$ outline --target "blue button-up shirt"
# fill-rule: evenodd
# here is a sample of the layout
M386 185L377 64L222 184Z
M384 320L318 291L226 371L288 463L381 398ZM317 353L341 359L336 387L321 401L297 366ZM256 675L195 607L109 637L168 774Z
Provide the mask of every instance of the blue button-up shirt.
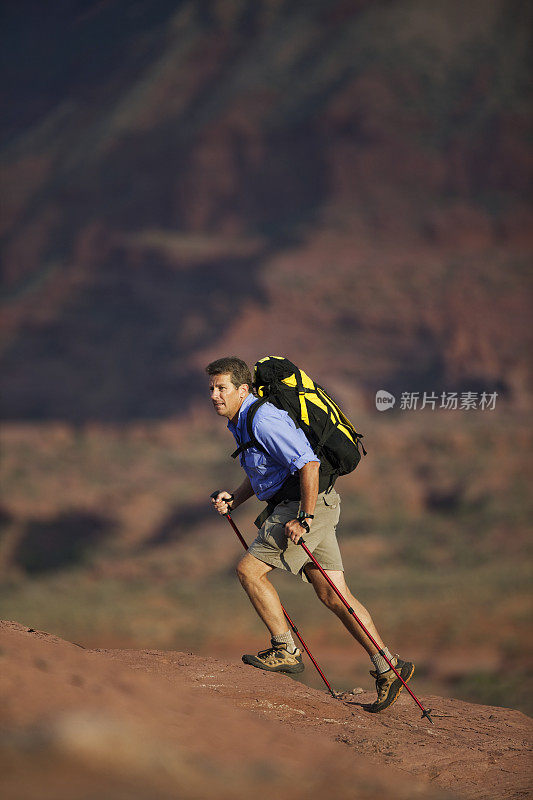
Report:
M310 461L320 462L302 429L297 427L287 412L279 409L268 401L260 406L253 419L252 428L255 438L265 448L266 453L255 447L250 447L240 454L240 463L250 480L252 488L258 499L266 500L278 491L290 474L294 474ZM228 421L228 427L239 445L249 441L246 423L249 406L257 399L250 393L244 400L240 408L236 425Z

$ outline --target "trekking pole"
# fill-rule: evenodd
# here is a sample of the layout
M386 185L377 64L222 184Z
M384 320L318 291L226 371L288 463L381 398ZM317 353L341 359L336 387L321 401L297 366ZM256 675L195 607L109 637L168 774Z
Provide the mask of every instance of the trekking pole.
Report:
M367 629L355 613L353 608L349 604L307 547L304 540L302 536L296 543L302 546L308 556L319 570L321 574L327 581L336 594L370 640L378 650L379 654L382 655L389 666L400 680L422 712L422 719L426 717L432 725L434 723L430 716L431 709L426 710L401 676Z
M301 636L298 630L285 609L282 604L282 610L287 621L292 630L296 635L305 651L311 660L327 687L332 696L338 698L314 657ZM229 512L224 515L227 519L239 539L245 550L248 550L248 546L233 520ZM211 494L211 498L215 498L220 492L216 491Z

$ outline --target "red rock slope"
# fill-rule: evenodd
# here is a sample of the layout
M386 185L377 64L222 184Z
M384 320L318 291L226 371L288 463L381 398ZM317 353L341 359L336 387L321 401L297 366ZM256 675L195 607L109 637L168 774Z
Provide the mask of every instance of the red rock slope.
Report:
M518 711L480 706L435 697L423 699L434 709L435 726L422 721L414 704L403 696L389 713L377 716L366 714L359 704L368 699L365 695L347 696L343 702L281 676L270 675L237 664L175 652L145 651L89 651L49 634L32 630L13 622L0 622L0 680L2 733L0 752L0 779L6 800L93 798L98 793L108 798L239 798L262 793L279 798L335 797L368 800L376 798L525 798L528 790L528 745L531 741L532 722Z

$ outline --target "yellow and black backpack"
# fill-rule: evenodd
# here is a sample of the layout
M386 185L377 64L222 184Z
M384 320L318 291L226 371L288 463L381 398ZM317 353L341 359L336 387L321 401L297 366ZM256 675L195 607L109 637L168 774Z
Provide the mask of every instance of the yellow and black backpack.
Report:
M259 407L267 401L288 413L294 421L304 432L321 463L321 476L328 476L327 484L329 489L338 477L352 472L358 466L361 456L360 447L365 456L366 451L361 441L363 437L354 427L325 389L314 381L288 359L276 356L267 356L256 362L253 369L253 387L258 399L249 409L247 417L247 433L250 440L239 447L231 456L235 457L241 452L251 446L263 449L253 436L252 423Z

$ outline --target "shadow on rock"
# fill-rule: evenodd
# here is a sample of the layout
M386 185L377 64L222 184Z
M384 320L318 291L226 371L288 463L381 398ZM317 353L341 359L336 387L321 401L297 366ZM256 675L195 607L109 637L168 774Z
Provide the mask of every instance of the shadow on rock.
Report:
M182 507L176 507L158 527L154 531L150 537L144 542L143 549L151 548L185 539L191 530L213 518L213 511L205 502L201 502Z
M115 531L115 522L94 513L78 511L69 511L47 520L30 520L24 529L13 554L13 561L30 574L36 574L56 571L85 561L90 551Z

